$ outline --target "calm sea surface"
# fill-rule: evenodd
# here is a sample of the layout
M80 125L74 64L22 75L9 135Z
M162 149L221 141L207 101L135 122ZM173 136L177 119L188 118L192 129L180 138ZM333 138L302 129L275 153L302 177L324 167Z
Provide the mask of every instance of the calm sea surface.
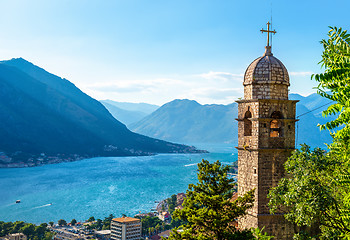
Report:
M173 194L186 191L188 184L196 182L197 165L203 158L212 162L218 160L225 164L230 164L238 158L232 145L201 145L200 148L210 150L210 154L165 154L141 157L114 157L85 159L77 162L63 163L31 168L0 169L0 221L14 221L18 220L35 223L56 221L62 218L68 221L74 218L80 221L85 220L89 217L102 218L112 213L117 216L124 214L132 216L140 211L147 212L155 206L155 201L165 199ZM14 203L17 199L22 201L18 204Z

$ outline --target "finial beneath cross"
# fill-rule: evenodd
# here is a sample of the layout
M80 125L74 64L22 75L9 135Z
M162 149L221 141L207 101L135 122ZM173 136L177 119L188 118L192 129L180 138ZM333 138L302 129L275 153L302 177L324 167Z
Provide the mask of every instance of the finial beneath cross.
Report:
M260 30L262 33L266 32L267 34L267 46L269 46L270 38L270 33L271 33L275 34L276 32L275 30L271 31L270 30L270 24L271 23L267 22L267 30L262 29Z

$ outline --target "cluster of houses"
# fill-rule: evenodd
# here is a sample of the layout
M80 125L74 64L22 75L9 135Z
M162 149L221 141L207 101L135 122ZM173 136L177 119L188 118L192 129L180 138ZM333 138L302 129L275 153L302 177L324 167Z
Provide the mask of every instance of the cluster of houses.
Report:
M169 210L169 206L166 200L162 200L164 201L159 202L156 208L158 218L161 220L166 222L171 220L171 214ZM176 209L180 209L180 211L183 207L182 205L184 200L186 196L185 193L178 193L176 196L177 200L176 201L175 211Z
M75 154L58 154L54 156L49 156L44 153L42 153L36 156L32 156L28 158L25 162L22 161L18 162L14 161L11 157L7 156L4 152L0 152L0 168L15 168L32 167L39 166L47 164L52 164L64 162L70 162L80 160L87 157L88 156L82 156Z
M10 234L4 237L0 237L0 240L27 240L27 236L25 234L21 233L12 233L14 234Z

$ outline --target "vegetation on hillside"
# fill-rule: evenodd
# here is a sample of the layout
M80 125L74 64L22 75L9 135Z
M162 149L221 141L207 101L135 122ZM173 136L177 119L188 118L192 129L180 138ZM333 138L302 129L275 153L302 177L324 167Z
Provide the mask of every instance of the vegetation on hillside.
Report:
M246 210L253 206L254 198L254 190L248 192L243 197L239 197L233 201L232 198L235 184L233 179L227 177L228 167L223 165L218 161L212 164L205 160L198 164L198 185L190 184L186 194L186 198L183 204L183 209L174 211L173 217L181 220L185 222L181 227L183 231L177 231L178 227L172 232L172 236L168 239L204 239L202 240L211 239L219 240L230 239L254 239L251 230L238 230L232 221L246 214Z
M92 224L87 225L87 229L92 230L92 229L101 230L105 230L110 229L111 222L113 218L115 218L116 217L112 214L108 215L110 216L104 218L104 220L99 219L95 219L94 216L92 216L87 220Z
M22 233L26 235L28 239L33 240L37 240L41 239L45 240L49 240L53 238L54 233L50 232L51 231L47 229L47 224L45 223L39 224L41 225L37 225L30 223L26 223L22 221L10 222L6 222L0 221L0 237L3 237L9 234L16 233Z

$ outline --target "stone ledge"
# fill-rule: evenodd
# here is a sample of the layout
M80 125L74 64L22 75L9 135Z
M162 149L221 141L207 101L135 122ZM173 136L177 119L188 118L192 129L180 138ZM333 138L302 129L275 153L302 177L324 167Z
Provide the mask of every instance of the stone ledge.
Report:
M243 103L258 102L265 102L282 103L295 102L295 103L299 102L299 100L295 100L281 99L245 99L241 100L236 100L235 102L239 103Z
M261 121L265 122L264 121L268 122L274 120L276 120L276 118L244 118L238 119L240 118L235 118L235 120L240 121L244 121L242 120L247 119L251 121ZM285 118L277 119L280 121L285 122L283 121L288 122L288 121L290 122L294 122L299 121L299 119L287 118L289 119Z
M259 149L255 148L254 149L252 148L248 148L250 147L245 148L241 147L234 147L238 150L251 151L281 151L279 152L284 151L292 151L296 149L297 148L257 148Z
M256 214L249 213L245 214L253 217L282 217L286 214L281 213L271 214Z

